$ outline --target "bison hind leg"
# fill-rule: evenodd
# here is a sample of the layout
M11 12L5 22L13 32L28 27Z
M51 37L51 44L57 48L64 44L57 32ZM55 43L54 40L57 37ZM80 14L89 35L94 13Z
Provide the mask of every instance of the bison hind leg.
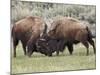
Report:
M88 57L89 53L89 45L87 41L83 41L82 43L87 49L87 54L86 54Z
M68 44L67 45L70 55L72 55L73 51L73 44L70 43Z
M87 41L92 45L94 50L94 55L96 53L96 49L94 43L94 41L92 40Z
M22 44L24 52L24 55L26 55L26 45Z
M18 44L19 40L14 38L13 41L13 49L14 49L13 53L13 57L16 57L16 47Z

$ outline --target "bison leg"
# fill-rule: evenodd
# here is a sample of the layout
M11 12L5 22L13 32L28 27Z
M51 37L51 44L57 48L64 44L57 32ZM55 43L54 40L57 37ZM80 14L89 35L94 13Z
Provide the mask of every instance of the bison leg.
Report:
M31 56L34 51L34 47L31 43L31 45L28 45L27 49L28 47L27 52L27 54L30 58Z
M31 57L31 56L34 51L35 50L30 50L27 55L29 56L27 57Z
M55 52L56 50L56 54L58 57L59 53L59 46L57 46Z
M27 54L30 58L32 54L34 49L34 44L33 37L31 37L27 44Z
M25 40L21 40L22 46L23 47L24 55L26 55L26 41Z
M57 46L56 49L57 47L56 53L57 57L59 55L59 51L63 52L65 47L64 44L65 44L64 40L59 40L57 45L55 46Z
M59 50L57 50L56 53L57 57L59 54Z
M13 39L13 45L14 49L13 56L16 57L16 46L17 46L19 41L17 39Z
M52 53L47 56L51 57L52 55Z
M94 41L93 40L89 40L89 42L93 47L94 51L94 55L96 53L96 49L94 43Z
M67 45L70 55L72 55L73 51L73 44L69 44Z
M59 46L57 46L56 54L58 57L59 53Z
M35 46L33 42L32 44L32 41L28 43L27 48L27 54L30 58L32 54L35 50L37 52L36 48L36 44Z
M22 43L22 46L24 51L24 55L26 55L26 44L24 43Z
M81 43L87 48L87 54L86 54L88 57L89 53L89 46L88 42L85 41Z

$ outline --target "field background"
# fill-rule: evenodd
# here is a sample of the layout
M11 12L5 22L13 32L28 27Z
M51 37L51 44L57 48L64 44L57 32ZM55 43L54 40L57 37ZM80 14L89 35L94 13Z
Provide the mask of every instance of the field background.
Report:
M93 50L91 46L90 47L89 52L90 50L89 56L86 56L86 49L83 45L79 44L74 46L74 52L72 56L71 57L66 47L65 51L58 56L57 57L55 53L54 52L53 57L49 57L42 55L44 54L37 53L33 53L32 57L30 58L29 59L26 55L25 57L23 51L21 44L19 44L17 48L17 57L15 58L12 57L13 49L11 49L11 66L12 72L13 74L18 73L26 73L39 72L43 72L60 71L78 70L89 69L94 69L96 68L95 63L95 55L93 54ZM11 27L12 27L14 23L21 19L26 17L27 16L39 16L43 18L45 20L49 27L52 22L55 18L56 17L60 18L60 17L64 16L71 17L78 19L81 21L83 21L87 24L88 24L94 36L96 34L95 30L96 24L96 8L95 6L85 5L80 5L62 4L45 3L27 2L23 2L15 0L12 0L11 9Z
M12 64L11 69L13 70L10 72L14 74L19 73L30 73L41 72L45 72L60 71L66 71L77 70L81 70L94 69L96 68L96 64L95 60L96 62L95 56L93 52L93 49L90 45L89 52L89 56L86 56L86 49L82 44L74 45L74 50L73 55L70 55L66 47L65 50L65 51L58 56L57 57L55 52L53 55L53 57L49 57L39 53L34 52L31 58L28 58L26 55L25 57L22 49L21 44L19 44L17 50L17 57L15 58L12 57L12 62L11 66Z

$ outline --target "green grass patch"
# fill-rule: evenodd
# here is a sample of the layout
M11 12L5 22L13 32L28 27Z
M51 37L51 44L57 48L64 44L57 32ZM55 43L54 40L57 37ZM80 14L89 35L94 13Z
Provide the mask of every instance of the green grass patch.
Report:
M12 65L11 63L12 72L13 74L20 73L27 73L44 72L59 71L64 71L75 70L90 69L94 69L96 68L95 63L96 65L95 59L96 61L95 56L96 55L94 55L92 47L89 48L89 56L86 56L86 48L80 44L75 46L74 45L74 50L73 55L70 55L66 47L65 51L62 54L61 52L59 56L56 56L56 52L55 54L54 52L52 57L49 57L39 53L36 53L34 52L31 58L28 58L26 55L25 57L21 46L20 44L17 48L17 57L15 58L12 57Z

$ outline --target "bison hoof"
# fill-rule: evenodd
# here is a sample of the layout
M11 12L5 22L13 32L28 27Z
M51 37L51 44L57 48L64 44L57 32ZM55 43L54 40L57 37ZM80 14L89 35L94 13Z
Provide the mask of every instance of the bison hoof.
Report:
M28 57L31 57L31 55L28 55Z
M14 54L13 56L15 59L16 55L16 54Z
M89 56L89 54L86 54L86 56Z
M47 54L44 55L47 56Z
M24 53L25 56L28 54Z
M56 52L56 55L59 56L59 52Z
M71 55L74 53L70 52L70 56Z
M94 54L96 54L96 51L94 51Z
M51 57L53 55L51 54L47 56Z
M27 56L30 58L32 56Z
M72 53L69 54L72 55Z
M12 56L15 58L16 58L16 56Z
M29 57L31 57L31 54L29 53L26 55Z

